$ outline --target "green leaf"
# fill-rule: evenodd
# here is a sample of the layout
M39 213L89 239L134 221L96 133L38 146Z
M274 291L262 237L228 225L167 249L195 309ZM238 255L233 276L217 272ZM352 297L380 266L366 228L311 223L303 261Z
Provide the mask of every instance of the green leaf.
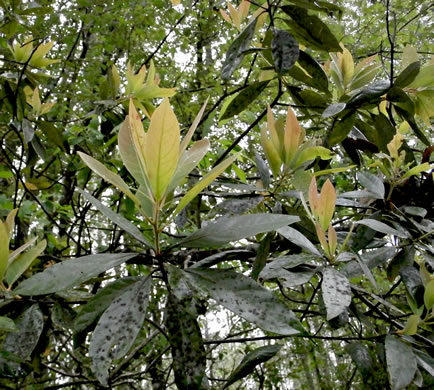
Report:
M396 251L395 247L383 247L375 250L371 250L360 255L362 260L370 270L378 266L383 264L395 255ZM358 261L350 261L345 265L341 271L349 278L356 277L364 273L363 269Z
M259 273L260 273L266 264L267 259L270 253L270 246L272 241L274 237L274 233L268 233L265 237L261 242L258 249L252 268L251 276L253 280L257 281Z
M253 37L255 30L257 20L255 17L248 25L235 39L230 46L226 54L226 58L223 64L221 76L223 80L229 80L232 74L241 62L244 56L244 52L248 47Z
M430 311L434 306L434 279L433 279L425 286L424 299L424 303L427 310Z
M430 87L434 86L434 64L428 64L430 65L426 65L420 69L420 71L413 82L412 82L407 86L410 88L423 88Z
M250 278L236 272L219 269L207 269L189 268L186 272L192 285L200 290L204 290L209 296L220 304L241 317L267 331L284 335L293 335L298 334L304 331L298 320L291 310L270 291L261 286Z
M270 80L267 80L254 83L245 88L236 95L230 102L224 111L220 115L220 120L223 120L231 118L244 110L264 91Z
M9 265L4 278L10 287L21 275L28 269L33 262L44 250L46 246L46 240L42 240L33 248L23 253L17 258Z
M373 230L380 232L385 234L394 235L401 238L407 238L407 235L379 221L373 219L369 219L367 218L360 221L354 223L359 224L367 226Z
M402 109L406 111L411 115L414 115L415 111L415 107L414 103L405 91L397 87L398 86L393 86L387 93L386 97L388 101L392 102L395 108L397 106Z
M305 9L299 7L287 5L289 6L282 6L281 8L285 13L291 17L292 21L286 20L285 21L291 29L295 37L300 41L308 46L318 50L323 50L327 52L341 52L342 50L339 43L325 23L321 21L321 19L314 15L309 15Z
M356 116L354 111L352 111L347 114L339 121L336 124L328 134L326 143L330 147L340 143L346 138L352 129L355 123Z
M140 242L153 249L153 246L144 236L135 225L134 225L121 215L114 212L108 207L103 204L97 199L88 193L84 191L77 187L77 191L81 194L110 220L132 236L133 237Z
M427 161L426 163L420 164L415 166L406 172L404 174L401 178L401 180L404 180L412 176L417 175L420 173L424 171L428 171L430 169L430 165Z
M256 166L259 172L263 187L268 190L270 183L270 179L271 177L269 168L266 163L256 151L255 154L255 160Z
M328 321L338 316L342 313L345 312L351 303L351 291L350 284L346 276L340 272L330 267L323 269L323 279L321 287L322 295L326 307L327 317L327 321Z
M294 244L299 246L304 249L319 257L322 257L321 253L318 250L306 237L294 228L287 226L289 227L284 227L277 230L278 233L287 239Z
M392 390L397 390L402 389L409 385L412 381L416 372L417 366L416 359L414 354L412 348L395 336L389 334L386 337L385 346L387 366Z
M111 171L101 163L93 158L82 152L78 152L79 156L88 167L102 178L116 187L121 191L125 193L128 197L136 203L139 203L137 199L134 195L129 189L127 185L120 176Z
M223 388L224 389L228 388L230 385L247 376L253 372L256 366L269 360L275 356L279 352L282 347L282 344L272 344L274 345L269 345L258 348L248 353L242 360L229 377Z
M299 217L295 216L291 216L274 214L252 214L225 218L221 218L215 222L209 224L193 233L180 242L181 246L194 247L215 247L224 245L229 242L235 241L261 233L269 232L299 221Z
M384 114L380 113L379 115L375 115L371 114L371 118L373 119L375 128L370 131L365 127L363 129L369 131L364 133L369 140L378 146L379 150L385 153L388 153L387 145L393 138L396 133L395 127L391 124L389 120Z
M2 345L2 349L17 356L23 360L27 360L31 355L38 342L44 326L44 318L38 304L34 304L18 317L15 321L17 331L13 332L7 334Z
M384 185L382 181L379 177L368 172L358 172L357 174L357 178L362 185L370 192L376 195L378 200L379 199L384 199L385 194L385 190Z
M21 295L38 295L47 294L71 288L92 278L105 271L121 264L137 256L137 254L129 253L124 253L120 254L99 254L86 256L69 260L65 260L61 262L49 267L42 272L36 274L20 283L14 291L14 294Z
M346 103L335 103L330 105L323 111L322 116L324 119L327 118L331 117L343 111L346 107Z
M92 359L92 370L102 385L107 387L108 383L108 370L113 360L122 358L131 348L142 326L146 314L151 284L151 277L146 277L125 288L121 295L114 299L101 317L91 337L89 348L89 355Z
M115 299L125 291L125 288L138 281L138 277L126 277L114 281L97 292L88 302L88 303L80 307L80 310L74 320L73 328L75 333L78 333L84 331L98 320L101 315L110 305Z
M279 74L284 74L294 65L297 60L299 56L299 47L298 43L290 33L283 30L273 29L273 38L271 43L272 55L273 60L275 69Z
M9 318L4 316L0 316L0 331L13 332L17 331L18 330L13 320Z
M419 74L421 66L419 61L417 61L410 64L399 74L394 83L394 86L401 88L407 87L407 86L413 82L418 74Z
M238 156L238 153L228 158L215 167L188 191L181 200L174 211L174 215L176 215L194 199L203 189L209 185L235 161Z
M300 50L297 62L300 66L304 70L309 74L311 81L310 85L319 90L326 93L329 93L329 89L328 78L322 67L316 60L303 50ZM306 75L304 78L306 79Z
M189 142L191 141L192 137L198 126L205 110L209 99L209 97L208 97L205 102L202 106L199 112L196 116L186 135L183 138L180 144L180 153L181 159L183 155L188 146Z
M402 108L402 107L395 105L394 106L394 107L396 111L403 119L407 121L415 134L423 143L429 147L430 146L431 146L430 142L424 133L419 127L416 122L413 114L407 110Z
M415 246L406 246L401 249L393 258L389 263L387 267L387 276L390 281L394 281L399 274L401 269L405 267L413 265L414 260L416 252Z
M178 122L176 117L170 106L168 99L164 99L160 106L153 113L151 119L149 129L146 135L145 151L146 167L149 182L154 198L158 201L162 199L168 186L172 179L178 164L180 145L180 131Z

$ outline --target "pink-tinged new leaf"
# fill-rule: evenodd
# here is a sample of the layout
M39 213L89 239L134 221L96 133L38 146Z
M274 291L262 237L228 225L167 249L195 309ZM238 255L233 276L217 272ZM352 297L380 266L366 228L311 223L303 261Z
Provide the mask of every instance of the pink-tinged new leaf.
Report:
M319 239L321 246L323 249L327 257L330 257L330 252L326 237L324 232L321 227L318 223L315 223L315 227L318 239Z
M133 193L129 189L127 185L120 176L111 171L106 167L103 164L82 152L78 152L79 156L83 161L90 169L101 177L105 180L113 185L123 192L132 200L137 204L139 203L137 199Z
M150 126L147 135L145 148L146 166L148 178L153 196L155 200L160 201L163 197L168 186L175 172L178 163L180 143L180 131L178 122L176 117L170 106L168 99L164 99L160 106L154 112L151 118Z
M337 236L336 231L332 225L330 225L328 229L328 243L330 255L334 255L336 251L337 245Z
M320 199L318 194L317 187L316 178L312 177L308 192L308 197L311 210L314 217L318 219L320 211Z
M303 140L303 133L296 116L292 109L289 106L287 114L284 136L285 164L289 164L292 159L297 151Z
M319 222L323 230L326 231L333 217L334 212L336 203L336 193L334 188L332 184L328 178L321 190L319 204Z
M267 135L266 131L267 131L265 126L261 126L261 143L266 155L266 157L269 163L274 176L276 177L280 174L281 160L278 152L275 148L272 142Z

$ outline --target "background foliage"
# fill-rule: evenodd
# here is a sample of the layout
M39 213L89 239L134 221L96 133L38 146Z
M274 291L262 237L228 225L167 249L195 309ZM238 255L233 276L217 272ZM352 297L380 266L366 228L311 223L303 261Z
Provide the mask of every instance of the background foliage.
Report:
M2 298L0 304L0 387L7 389L107 388L179 389L234 388L247 389L362 388L373 389L432 388L434 381L433 309L434 303L433 132L434 66L430 2L390 0L348 1L272 0L234 2L186 0L178 1L48 1L0 0L0 274Z

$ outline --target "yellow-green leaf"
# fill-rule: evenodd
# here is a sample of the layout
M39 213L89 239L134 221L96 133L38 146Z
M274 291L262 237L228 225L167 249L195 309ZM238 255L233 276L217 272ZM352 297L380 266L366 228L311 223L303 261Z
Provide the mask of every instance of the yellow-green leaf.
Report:
M78 152L79 156L83 161L90 169L101 177L105 180L113 185L123 192L132 200L136 203L139 203L137 199L134 195L129 189L127 185L120 176L111 171L101 163L93 158L82 152Z
M5 222L5 226L8 232L9 238L10 239L12 235L14 227L14 225L15 217L18 211L17 207L16 209L11 210L8 215Z
M161 200L175 172L178 163L180 143L180 131L178 122L176 117L170 106L168 99L164 99L161 105L155 111L152 116L145 146L145 153L147 174L151 189L154 197L157 201Z
M434 279L433 279L425 286L424 301L425 306L429 312L434 306Z
M417 332L418 325L421 321L421 319L419 315L412 314L408 319L403 330L399 330L395 333L401 334L410 335L415 335Z
M332 219L334 213L336 202L336 193L334 188L332 184L328 178L321 190L319 204L319 222L323 230L326 231Z
M296 161L294 165L294 168L296 168L305 162L311 160L316 159L314 158L319 157L323 160L331 159L333 157L332 153L329 149L319 146L315 146L313 147L309 147L301 151L299 155L297 156Z
M269 138L266 133L266 127L262 125L261 130L261 144L264 149L266 157L269 163L274 176L277 177L279 174L280 168L282 163L278 152Z
M412 168L408 171L402 176L401 180L403 180L411 176L416 175L424 171L428 171L430 169L430 165L427 161L426 163L420 164Z
M235 161L239 154L237 154L228 158L215 167L206 175L192 188L186 193L174 211L174 215L178 214L181 210L185 207L206 187L214 181L221 173Z
M199 112L195 118L186 135L184 136L180 145L180 157L181 157L187 148L188 145L202 117L209 99L209 97L208 97L205 102L202 106Z
M0 220L0 280L2 280L5 273L8 265L9 249L9 235L5 224Z

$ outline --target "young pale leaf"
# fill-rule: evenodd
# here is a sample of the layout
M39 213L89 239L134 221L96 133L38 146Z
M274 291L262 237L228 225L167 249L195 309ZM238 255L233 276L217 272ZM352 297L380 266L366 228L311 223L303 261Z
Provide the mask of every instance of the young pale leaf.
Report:
M176 215L194 199L203 189L209 185L222 173L233 163L238 156L238 153L228 158L215 167L206 175L192 188L186 193L177 206L173 214Z
M179 161L175 172L169 185L167 189L166 194L168 194L177 187L186 176L193 170L206 154L208 150L210 145L208 140L203 139L193 144L189 150L183 153Z
M193 233L184 239L180 244L189 247L214 247L221 246L229 242L238 240L258 234L275 230L299 221L299 217L293 216L274 214L251 214L249 215L244 215L219 219L217 222L211 223Z
M351 302L351 291L350 284L346 276L332 268L328 267L323 270L322 294L327 314L327 321L328 321L338 316L348 308Z
M415 335L417 332L418 326L421 321L420 315L412 314L407 320L404 329L400 330L395 333L399 334L410 335Z
M256 366L269 360L273 357L279 352L282 347L281 343L260 347L250 352L243 358L241 362L232 373L227 380L223 388L224 389L228 388L230 385L247 376L253 372Z
M329 225L332 219L335 210L336 200L336 192L332 184L329 179L327 179L321 190L319 201L319 209L320 211L318 216L319 222L323 230L323 231L327 231Z
M248 86L236 95L225 108L225 111L220 114L220 120L229 119L245 110L260 94L264 91L270 80L260 81L252 84Z
M156 109L151 118L150 125L146 140L145 149L145 156L147 173L150 185L154 198L158 201L162 199L167 188L174 174L178 163L180 146L180 131L178 122L176 117L170 106L168 99L164 99L161 105Z
M299 47L298 43L292 35L288 31L273 29L273 38L271 44L272 54L275 70L280 74L284 74L294 65L297 60L299 56Z
M142 137L146 137L140 121L140 124L133 127L130 124L132 120L128 114L120 128L118 136L118 145L121 158L125 166L131 174L140 185L145 185L147 178L145 162L142 149L140 145L136 146L138 142L138 135L134 134L132 129L143 132ZM130 102L130 112L132 109L134 103Z
M75 334L83 331L96 322L102 314L118 296L125 292L125 288L138 281L140 277L126 277L115 281L109 284L97 292L88 302L88 303L82 306L78 314L74 319L73 327Z
M401 238L407 238L407 235L379 221L372 219L364 219L360 221L355 222L358 224L364 225L374 230L385 234L394 235Z
M84 153L78 152L79 156L88 167L102 178L116 187L121 191L125 193L130 199L134 201L134 203L138 203L137 199L134 195L129 189L127 185L121 177L111 171L98 161Z
M412 348L395 336L389 334L386 336L385 345L386 357L390 383L392 390L397 390L402 389L409 385L412 381L416 372L417 367L416 358L413 352Z
M267 331L284 335L294 335L304 332L303 328L293 312L270 291L266 289L251 279L241 274L230 271L219 269L207 269L189 268L186 272L192 285L200 290L204 290L209 296L220 304L241 317Z
M28 269L33 262L44 250L46 246L46 240L42 240L33 248L22 254L17 258L9 265L4 278L10 287L21 275Z
M133 344L142 326L146 313L151 284L151 280L148 276L125 288L122 294L113 300L110 305L101 317L92 335L89 347L89 355L92 359L92 370L102 385L107 386L108 382L108 373L112 360L122 358L129 350Z
M44 326L44 318L38 304L34 304L18 317L15 323L17 330L18 331L9 333L5 338L2 345L2 350L11 353L24 360L28 359L36 346Z
M241 62L244 56L243 52L247 49L253 37L255 30L257 20L255 17L248 25L235 39L230 46L226 54L226 58L222 68L221 76L223 80L229 80L232 74Z
M183 138L180 145L180 151L179 153L181 158L187 148L189 143L191 140L193 135L199 124L207 105L209 98L210 97L208 97L205 102L202 106L199 112L195 118L190 128L187 133Z
M19 254L23 252L34 243L37 239L37 237L34 237L18 248L16 250L9 254L8 266L17 258Z
M20 283L14 291L14 294L21 295L39 295L48 294L59 291L68 289L86 281L109 269L119 265L137 256L137 254L131 253L124 253L120 254L99 254L86 256L69 260L65 260L46 269L42 272L36 274Z
M153 246L134 225L121 215L114 212L108 207L103 204L97 199L88 193L84 191L79 188L77 189L83 196L109 219L140 242L151 248L154 247Z
M308 161L312 160L318 157L324 160L332 159L334 157L333 156L332 152L328 149L321 146L315 146L311 147L308 147L304 149L298 154L296 156L296 162L294 163L294 167L298 167L305 162Z
M9 251L9 236L5 223L3 223L4 222L0 220L0 280L2 280L5 273L8 265Z

